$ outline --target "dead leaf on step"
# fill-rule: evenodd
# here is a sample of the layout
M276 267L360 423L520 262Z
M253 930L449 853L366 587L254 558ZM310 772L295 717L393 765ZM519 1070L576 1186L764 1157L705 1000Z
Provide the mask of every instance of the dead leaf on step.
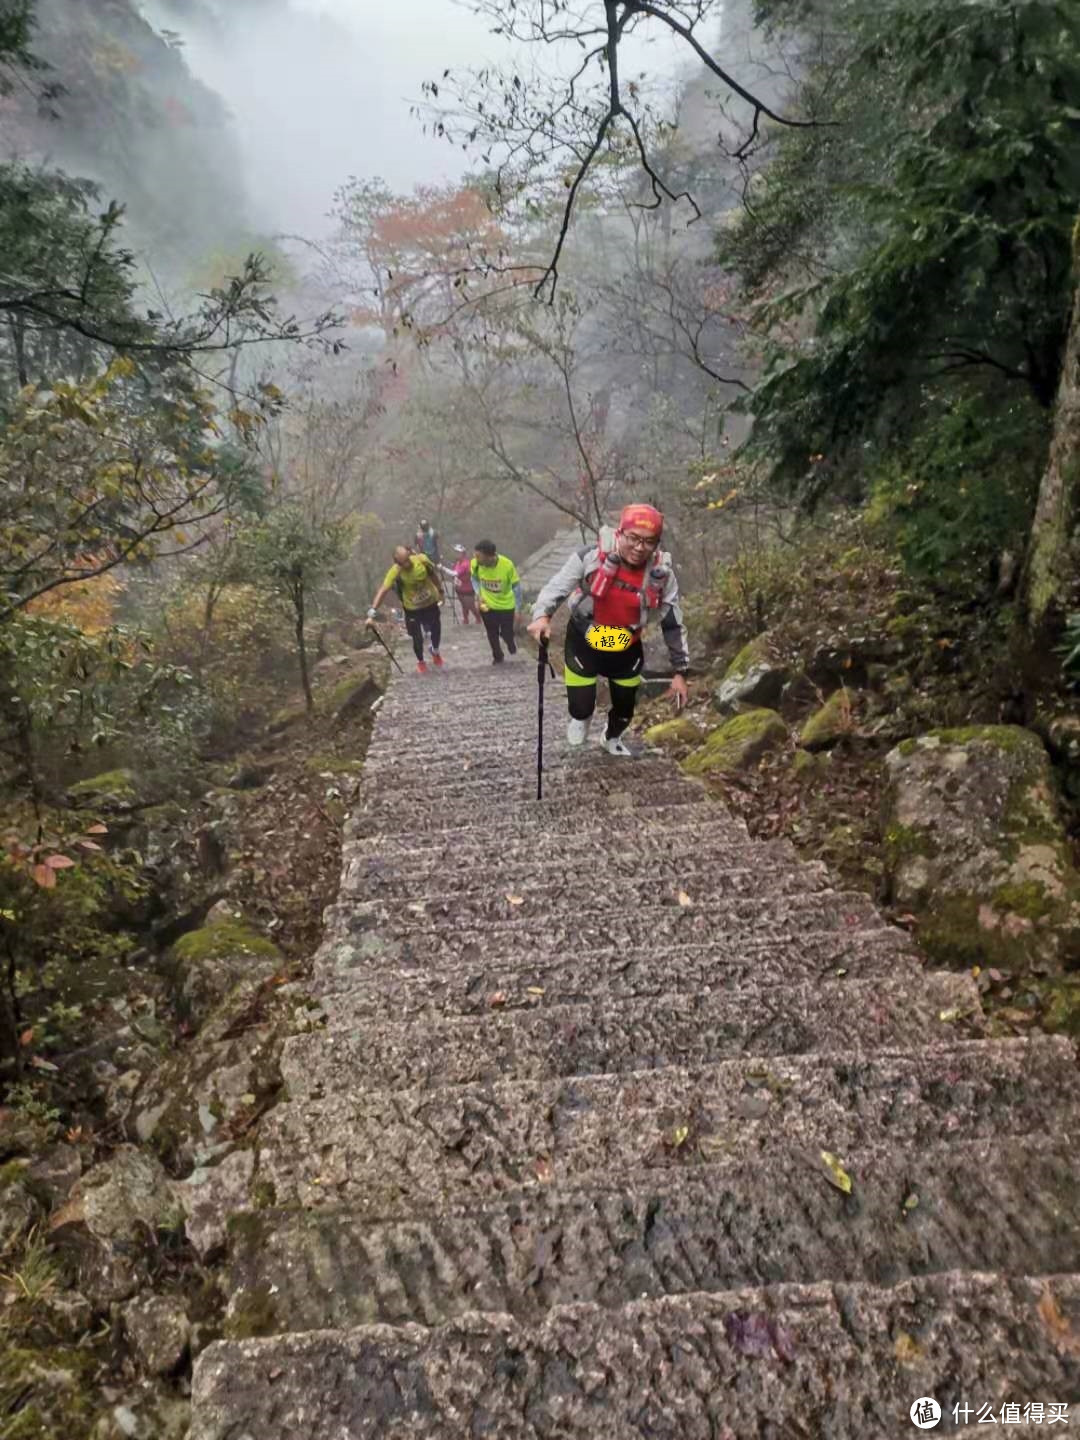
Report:
M496 1007L504 1005L507 999L505 992L500 991L492 994L489 998L489 1006Z
M692 906L693 902L691 898L687 892L681 890L677 892L677 899L680 906L684 907L688 907Z
M544 995L545 991L543 987L530 986L532 987L527 987L526 993L530 995L539 996Z
M516 906L524 903L524 897L508 893L507 893L505 897L510 904Z
M664 1137L664 1142L669 1148L677 1150L687 1141L690 1131L687 1124L680 1124L673 1127Z
M276 1367L268 1373L268 1380L272 1382L278 1380L284 1373L284 1369L281 1367Z
M539 1157L533 1163L533 1169L537 1179L542 1183L549 1183L553 1177L553 1171L549 1160L545 1157Z
M910 1334L902 1330L897 1333L894 1343L894 1353L899 1365L914 1365L923 1355L923 1349Z
M920 1202L918 1194L914 1192L910 1192L903 1202L902 1208L903 1212L908 1213L917 1208Z
M1037 1307L1038 1313L1055 1347L1062 1354L1080 1355L1080 1338L1074 1332L1071 1323L1061 1310L1056 1298L1048 1287L1044 1289Z
M840 1161L833 1153L822 1150L820 1153L822 1161L826 1168L826 1177L833 1186L849 1196L852 1192L852 1180Z

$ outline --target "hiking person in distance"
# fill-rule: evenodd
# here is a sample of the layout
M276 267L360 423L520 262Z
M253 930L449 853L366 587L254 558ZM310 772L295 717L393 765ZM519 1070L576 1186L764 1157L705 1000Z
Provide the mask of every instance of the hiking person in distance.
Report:
M417 532L417 550L424 554L435 566L440 564L439 538L437 533L428 521L422 520L419 524Z
M680 606L678 584L667 554L659 550L664 516L651 505L635 504L623 508L617 530L601 529L597 544L578 549L539 593L528 632L539 641L550 638L552 616L565 599L569 609L564 654L564 672L569 712L567 739L571 746L584 745L596 704L598 676L608 679L611 703L603 742L610 755L631 756L621 736L632 721L644 663L641 635L650 618L657 618L675 671L667 694L680 710L687 700L688 641Z
M521 581L513 561L499 553L491 540L485 539L477 542L470 568L470 575L478 591L479 608L492 652L493 664L503 663L504 657L500 641L505 645L508 653L513 656L517 650L514 629L516 614L522 605Z
M404 611L405 624L416 656L418 674L427 673L427 666L424 660L423 637L425 630L428 634L432 662L439 669L444 663L440 653L441 637L441 621L440 606L445 598L442 579L437 566L423 554L413 551L409 546L401 545L393 551L393 562L367 613L367 623L374 626L381 601L392 589L397 593Z
M439 566L443 573L453 579L456 597L461 607L463 624L467 625L471 615L478 626L481 622L477 606L476 597L470 571L471 563L464 545L454 544L455 562L452 567Z

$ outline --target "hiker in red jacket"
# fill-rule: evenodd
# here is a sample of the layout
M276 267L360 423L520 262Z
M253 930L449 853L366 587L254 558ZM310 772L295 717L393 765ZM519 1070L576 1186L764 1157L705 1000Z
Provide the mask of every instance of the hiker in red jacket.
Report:
M463 623L467 625L470 615L479 626L481 619L477 608L476 597L471 574L471 562L464 545L456 544L454 548L455 562L452 567L440 566L444 574L453 579L455 595L461 607Z
M657 617L675 671L668 693L680 710L687 699L688 641L680 606L678 585L667 554L659 550L664 516L651 505L635 504L623 508L617 530L602 529L598 544L578 549L542 590L535 603L529 631L538 641L550 637L552 616L564 600L568 600L569 616L565 640L564 671L570 717L567 735L570 746L584 745L596 703L598 676L608 679L611 702L604 738L604 746L612 756L631 755L621 736L632 720L644 662L641 636L650 618Z

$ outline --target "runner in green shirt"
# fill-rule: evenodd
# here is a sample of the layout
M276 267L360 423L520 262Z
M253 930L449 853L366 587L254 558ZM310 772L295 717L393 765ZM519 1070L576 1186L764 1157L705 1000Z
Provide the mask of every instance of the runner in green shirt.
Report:
M369 609L367 617L369 625L374 623L381 600L393 589L397 591L404 611L406 628L412 641L419 674L427 673L423 651L423 632L428 631L432 662L439 669L445 664L440 654L441 632L440 606L444 598L442 579L435 564L425 556L404 545L394 549L392 564Z
M514 655L517 649L514 631L516 612L522 607L522 592L520 579L513 561L498 552L492 540L481 540L476 546L470 570L479 594L479 608L492 651L494 665L503 663L504 657L500 642L504 643L509 654Z

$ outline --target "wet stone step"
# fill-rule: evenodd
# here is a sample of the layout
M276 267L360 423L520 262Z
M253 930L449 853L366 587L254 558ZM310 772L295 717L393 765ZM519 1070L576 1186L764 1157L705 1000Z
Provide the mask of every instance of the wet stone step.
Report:
M913 1276L961 1268L1018 1275L1080 1270L1080 1159L1063 1140L1041 1138L935 1145L917 1150L877 1146L843 1155L852 1193L838 1190L818 1155L790 1151L770 1155L767 1173L738 1157L694 1171L630 1176L625 1186L598 1192L536 1192L514 1202L450 1211L415 1221L369 1224L346 1212L252 1211L238 1215L230 1227L229 1281L232 1294L225 1330L245 1332L254 1316L262 1333L414 1322L433 1326L473 1311L510 1314L534 1323L551 1307L581 1302L613 1307L642 1299L786 1282L865 1282L889 1286Z
M192 1440L237 1440L248 1435L284 1440L458 1440L483 1434L485 1440L770 1440L774 1437L895 1440L914 1432L908 1416L914 1397L934 1395L951 1422L951 1406L978 1395L1069 1402L1080 1394L1080 1357L1052 1335L1044 1316L1055 1314L1070 1334L1080 1333L1080 1281L1070 1276L1036 1279L950 1272L883 1288L860 1284L783 1285L641 1301L614 1311L590 1304L556 1308L533 1326L506 1316L469 1315L436 1329L375 1327L218 1343L205 1350L194 1367Z
M450 953L471 944L492 950L530 936L534 945L554 950L623 944L628 950L739 937L760 939L781 938L802 931L886 929L886 923L862 893L826 891L807 895L774 893L764 898L696 900L690 905L658 904L651 888L636 893L623 886L579 903L567 913L554 908L516 904L502 896L494 898L481 917L451 899L405 909L393 902L342 900L326 913L340 917L348 935L376 931L383 940L409 942L413 947L444 948Z
M635 815L658 808L704 806L709 804L705 790L686 781L672 778L649 787L569 787L569 797L562 789L546 790L543 801L535 801L535 779L525 786L514 782L498 789L500 820L504 834L531 833L538 827L592 824L598 834L603 832L605 815ZM408 836L420 838L431 835L435 827L426 827L406 811L409 807L394 798L363 806L346 825L345 836L349 838ZM462 810L448 828L460 834ZM440 795L440 807L451 809L449 798ZM422 815L426 805L416 802L417 810ZM483 792L490 798L489 786Z
M626 949L601 942L589 945L548 945L545 937L524 932L515 943L493 946L482 932L434 948L422 940L391 941L373 932L353 940L335 940L322 947L316 958L313 988L327 999L335 1024L347 1025L379 1018L404 1018L428 1011L461 1014L485 1013L492 1008L584 1003L600 997L633 999L676 992L705 994L749 987L774 996L787 986L807 981L876 979L891 974L922 974L922 964L903 931L879 928L821 932L803 929L763 939L720 935L710 940Z
M955 1044L959 1017L980 1018L979 994L971 976L929 972L924 977L903 972L860 983L839 979L787 986L771 992L761 988L657 996L646 1000L593 999L577 1005L548 1005L523 1014L489 1009L477 1019L417 1019L341 1027L341 1017L331 1018L331 1029L293 1037L285 1045L280 1067L290 1099L349 1090L433 1087L473 1083L495 1078L536 1079L706 1065L741 1055L792 1055L833 1048L839 1035L851 1051Z
M698 867L693 861L656 861L648 878L648 888L643 896L640 870L608 866L604 861L558 873L503 875L497 866L469 868L455 876L436 872L423 878L405 877L395 881L343 887L341 903L377 907L373 913L422 917L452 915L458 923L473 925L488 920L536 917L541 920L555 913L591 913L598 900L604 905L647 904L659 909L707 907L729 899L755 899L766 907L774 898L824 892L831 879L824 865L810 863L792 868L718 868L715 860Z
M570 849L561 838L541 844L515 841L493 847L489 839L468 836L446 853L432 846L405 852L389 846L383 854L345 852L342 884L351 894L367 889L378 892L411 884L413 889L430 888L432 883L485 878L492 889L520 876L525 887L551 883L563 875L601 872L639 880L644 869L660 885L696 875L707 890L712 877L749 868L766 880L804 868L789 842L760 842L712 829L675 834L658 850L651 839L636 833L612 849L601 849L595 841ZM805 868L820 875L825 871L811 861Z
M631 843L648 836L653 854L664 848L669 838L691 834L730 834L748 838L747 827L696 787L688 790L680 784L672 801L654 807L636 803L635 791L612 796L584 809L573 801L531 801L504 817L500 842L520 845L607 846L613 827ZM361 809L345 823L347 855L434 852L459 840L463 845L476 844L477 837L453 812L437 807L427 817L427 825L418 827L415 817L400 816L383 831L373 831L366 812Z
M1031 1040L977 1041L946 1048L857 1056L816 1055L733 1061L694 1070L663 1070L548 1081L512 1081L429 1090L347 1093L279 1105L267 1115L259 1135L259 1178L277 1205L341 1206L369 1218L406 1218L454 1202L481 1202L533 1190L539 1184L615 1183L631 1170L690 1169L726 1152L759 1157L764 1166L773 1151L795 1146L839 1153L882 1140L913 1146L1007 1135L1068 1132L1077 1117L1080 1081L1069 1042L1046 1037Z

